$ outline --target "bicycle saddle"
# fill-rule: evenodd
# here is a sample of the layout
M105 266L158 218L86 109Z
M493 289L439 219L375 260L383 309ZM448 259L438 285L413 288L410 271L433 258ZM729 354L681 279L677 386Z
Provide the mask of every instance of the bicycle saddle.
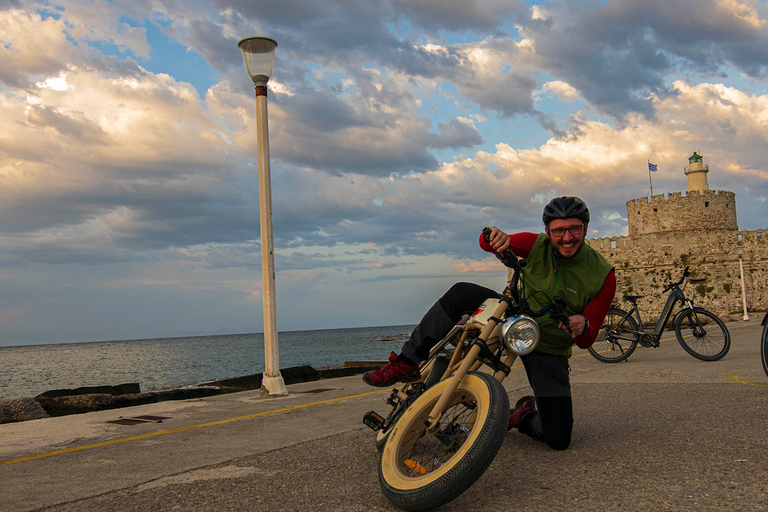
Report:
M637 299L644 297L640 295L623 295L623 298L626 300L634 303Z

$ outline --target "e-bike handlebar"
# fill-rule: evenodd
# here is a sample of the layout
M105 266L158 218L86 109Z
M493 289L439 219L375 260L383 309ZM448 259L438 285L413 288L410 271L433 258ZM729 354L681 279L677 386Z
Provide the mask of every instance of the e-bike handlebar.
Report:
M690 266L686 266L683 272L683 275L678 282L670 283L661 293L665 293L670 290L677 286L681 285L685 280L685 279L691 275L691 273L689 270Z

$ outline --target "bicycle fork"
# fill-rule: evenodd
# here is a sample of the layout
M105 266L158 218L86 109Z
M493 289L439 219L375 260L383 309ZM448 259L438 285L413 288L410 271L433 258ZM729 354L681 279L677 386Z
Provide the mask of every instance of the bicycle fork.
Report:
M685 304L686 304L685 308L690 310L691 324L693 336L698 339L703 338L706 334L704 328L699 319L694 308L691 300L686 299Z
M440 420L459 385L471 368L476 362L482 351L481 344L476 342L472 344L469 350L456 373L450 379L450 381L430 413L428 418L425 422L429 434L436 435ZM483 328L478 338L484 344L490 338L492 333L497 327L499 323L498 319L502 318L508 307L508 305L505 301L501 301L495 311L492 317Z

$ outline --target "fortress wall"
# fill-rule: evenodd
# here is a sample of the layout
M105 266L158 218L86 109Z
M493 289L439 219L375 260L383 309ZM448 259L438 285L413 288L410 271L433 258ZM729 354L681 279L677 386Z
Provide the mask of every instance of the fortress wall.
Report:
M688 280L685 290L687 297L693 300L695 305L707 308L724 318L743 314L743 309L737 245L743 245L743 263L748 310L765 311L768 307L768 230L742 231L719 229L690 229L686 231L671 231L641 235L588 239L587 243L599 252L615 267L618 282L616 300L620 307L628 309L628 303L621 298L623 294L643 295L639 302L644 321L656 320L668 295L661 293L668 282L679 280L686 265L694 272ZM678 194L670 194L674 202Z

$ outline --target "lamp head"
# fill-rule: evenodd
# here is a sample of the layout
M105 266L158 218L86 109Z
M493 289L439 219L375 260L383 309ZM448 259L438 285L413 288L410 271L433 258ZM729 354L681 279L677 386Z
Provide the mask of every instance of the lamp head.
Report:
M256 87L261 86L265 87L272 73L274 66L275 53L278 46L276 40L266 37L248 37L239 41L238 46L242 53L246 69Z

